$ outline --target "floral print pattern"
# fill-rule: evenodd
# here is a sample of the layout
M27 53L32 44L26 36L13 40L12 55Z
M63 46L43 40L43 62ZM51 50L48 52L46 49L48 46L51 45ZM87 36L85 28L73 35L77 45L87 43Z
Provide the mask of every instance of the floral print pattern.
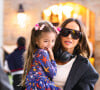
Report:
M25 82L26 86L26 90L62 90L54 84L55 83L50 80L54 77L52 76L55 76L57 71L56 64L55 60L51 60L49 59L49 55L47 51L43 49L38 49L33 55L33 61L31 65L31 68L29 72L26 77L26 84Z

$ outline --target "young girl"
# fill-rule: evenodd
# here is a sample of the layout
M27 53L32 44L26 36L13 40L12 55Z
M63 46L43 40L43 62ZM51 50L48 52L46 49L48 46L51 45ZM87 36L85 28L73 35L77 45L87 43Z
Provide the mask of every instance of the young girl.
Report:
M52 49L55 43L57 31L53 26L51 23L44 21L43 21L39 23L35 25L35 26L32 30L31 39L28 50L25 63L24 68L24 73L23 77L22 84L26 86L26 90L60 90L60 88L56 86L55 86L54 82L51 81L51 78L52 80L53 76L55 76L57 71L56 66L56 62L55 62L53 54Z

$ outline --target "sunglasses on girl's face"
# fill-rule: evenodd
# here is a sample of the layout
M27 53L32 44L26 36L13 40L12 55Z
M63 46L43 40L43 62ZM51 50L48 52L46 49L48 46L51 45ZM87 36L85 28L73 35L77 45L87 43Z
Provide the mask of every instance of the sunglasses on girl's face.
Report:
M66 37L70 34L72 35L70 36L74 39L79 39L81 36L81 32L76 30L66 28L62 28L60 32L62 33L60 33L62 37L63 36Z

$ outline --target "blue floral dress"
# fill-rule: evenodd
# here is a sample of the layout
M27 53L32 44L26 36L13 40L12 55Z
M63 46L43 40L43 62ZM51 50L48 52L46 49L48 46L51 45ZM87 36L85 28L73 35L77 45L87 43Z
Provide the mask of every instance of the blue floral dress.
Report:
M46 50L42 49L38 49L33 55L33 62L31 66L31 68L29 72L26 77L26 81L25 84L26 86L26 90L61 90L59 87L55 86L54 81L53 83L50 79L54 78L52 77L55 76L57 71L56 64L55 60L52 60L50 61L48 52Z

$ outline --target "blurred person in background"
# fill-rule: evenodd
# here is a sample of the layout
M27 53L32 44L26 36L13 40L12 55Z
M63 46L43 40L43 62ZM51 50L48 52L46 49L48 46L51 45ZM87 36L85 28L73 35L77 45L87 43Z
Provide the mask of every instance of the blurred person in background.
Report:
M25 51L25 47L26 41L24 37L19 37L17 40L17 47L8 57L7 59L9 70L10 68L11 74L13 77L13 86L14 90L22 90L22 87L18 84L20 84L23 72L23 68L24 60L23 55Z

